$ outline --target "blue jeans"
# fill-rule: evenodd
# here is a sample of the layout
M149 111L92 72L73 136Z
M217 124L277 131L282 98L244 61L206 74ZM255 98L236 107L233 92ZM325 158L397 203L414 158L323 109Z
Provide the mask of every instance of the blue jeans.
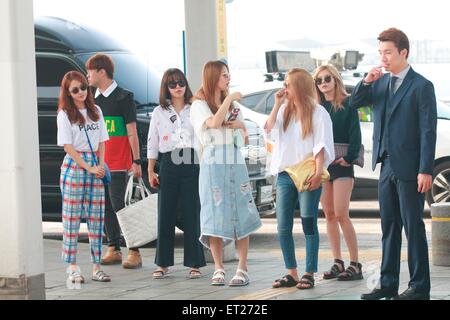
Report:
M277 183L277 198L276 202L277 206L276 210L278 235L284 259L285 265L287 269L297 269L295 253L295 246L292 233L294 217L294 211L298 200L299 202L303 230L306 240L306 267L305 272L313 273L317 272L318 266L319 236L317 225L318 207L320 199L322 188L312 191L299 192L289 175L285 172L281 172L278 176Z

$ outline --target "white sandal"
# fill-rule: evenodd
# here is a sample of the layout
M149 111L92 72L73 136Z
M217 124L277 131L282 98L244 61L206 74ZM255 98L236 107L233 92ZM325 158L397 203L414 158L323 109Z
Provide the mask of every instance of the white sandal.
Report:
M216 269L214 273L212 278L211 285L216 286L223 286L225 283L225 270L223 269Z
M93 282L94 281L103 282L109 282L111 281L111 277L107 275L104 271L98 269L92 277Z
M245 286L249 284L250 282L248 272L242 269L238 269L237 268L236 273L229 283L229 286Z
M73 283L79 283L83 284L85 283L85 279L84 278L81 274L81 271L79 267L78 267L75 269L68 268L67 270L68 276L68 280Z

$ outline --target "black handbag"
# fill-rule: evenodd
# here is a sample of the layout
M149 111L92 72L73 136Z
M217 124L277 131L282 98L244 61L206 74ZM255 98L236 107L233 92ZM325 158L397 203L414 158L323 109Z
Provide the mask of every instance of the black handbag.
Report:
M335 156L335 160L346 156L348 152L349 144L343 143L336 143L334 144ZM362 143L361 146L358 156L352 163L352 164L360 166L362 168L364 165L364 146Z

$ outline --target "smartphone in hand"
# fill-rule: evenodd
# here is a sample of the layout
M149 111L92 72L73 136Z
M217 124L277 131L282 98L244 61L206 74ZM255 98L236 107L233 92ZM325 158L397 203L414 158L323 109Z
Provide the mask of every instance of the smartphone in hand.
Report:
M236 120L239 113L240 109L236 107L232 107L234 108L231 111L230 117L229 115L227 122Z

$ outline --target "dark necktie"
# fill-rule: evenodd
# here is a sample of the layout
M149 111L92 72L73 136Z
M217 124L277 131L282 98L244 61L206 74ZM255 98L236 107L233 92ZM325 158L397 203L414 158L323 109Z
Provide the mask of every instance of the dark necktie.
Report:
M387 129L386 131L387 122L390 117L390 115L392 111L392 103L395 92L395 84L398 79L399 78L395 76L391 76L390 81L389 90L389 94L386 105L386 109L384 112L382 126L382 141L379 152L379 158L383 158L387 152Z

